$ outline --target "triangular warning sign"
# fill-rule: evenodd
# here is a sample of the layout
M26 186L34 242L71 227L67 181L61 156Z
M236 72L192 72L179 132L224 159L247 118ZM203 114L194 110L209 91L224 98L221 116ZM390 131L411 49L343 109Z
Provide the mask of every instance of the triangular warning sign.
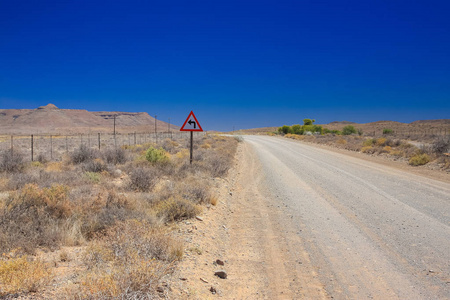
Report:
M194 114L192 110L180 130L181 131L203 131L203 130L197 119Z

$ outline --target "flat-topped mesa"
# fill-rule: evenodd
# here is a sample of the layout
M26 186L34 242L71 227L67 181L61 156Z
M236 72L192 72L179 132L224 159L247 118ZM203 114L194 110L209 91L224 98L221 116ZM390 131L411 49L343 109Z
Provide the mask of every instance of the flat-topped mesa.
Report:
M39 109L52 110L55 110L60 109L58 107L53 104L50 103L45 106L41 106L37 108Z

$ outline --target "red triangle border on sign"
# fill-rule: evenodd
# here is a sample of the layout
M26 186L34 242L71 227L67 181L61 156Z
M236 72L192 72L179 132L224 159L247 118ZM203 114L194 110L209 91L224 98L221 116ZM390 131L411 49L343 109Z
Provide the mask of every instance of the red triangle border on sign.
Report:
M180 131L195 131L202 132L203 130L196 117L192 110L191 111L184 123L180 129ZM194 119L195 120L198 127L198 129L186 129L184 128L186 124L189 120L191 116L192 115Z

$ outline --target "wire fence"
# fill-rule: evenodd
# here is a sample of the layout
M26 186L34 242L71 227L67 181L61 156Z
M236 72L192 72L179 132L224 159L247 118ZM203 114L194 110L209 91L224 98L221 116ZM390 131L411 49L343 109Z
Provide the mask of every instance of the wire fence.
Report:
M189 133L181 132L174 132L140 133L118 133L114 134L102 133L94 133L70 135L6 135L0 136L0 151L21 152L27 160L34 161L44 158L45 160L56 161L61 160L65 154L71 153L82 145L100 150L110 148L146 144L150 143L157 146L161 146L166 140L186 140L186 143L190 138ZM207 134L203 132L197 132L193 134L198 137Z
M383 129L365 131L364 134L365 135L377 137L382 136L399 138L403 139L418 140L428 140L436 138L440 138L442 137L446 138L450 137L450 128L431 128L429 129L395 129L387 132Z

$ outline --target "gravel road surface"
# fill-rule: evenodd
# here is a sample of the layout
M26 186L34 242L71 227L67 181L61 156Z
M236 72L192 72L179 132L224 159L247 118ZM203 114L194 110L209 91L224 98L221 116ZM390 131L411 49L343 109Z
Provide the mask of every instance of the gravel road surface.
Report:
M365 160L285 139L261 136L245 136L244 140L247 164L255 174L241 174L246 183L236 190L245 196L244 189L250 189L253 196L259 193L264 198L267 216L277 209L276 225L270 227L274 243L278 240L284 253L278 262L273 257L277 256L277 250L270 255L274 265L282 263L284 275L276 272L269 276L286 280L290 272L298 274L298 282L302 281L302 270L309 270L310 282L314 284L316 296L339 299L450 299L450 184L444 181L434 180ZM297 283L302 289L295 291L296 283L290 283L278 294L267 294L266 298L298 298L312 296L305 284ZM250 177L258 178L257 182L252 183ZM260 226L265 223L263 214ZM266 286L270 287L270 278Z

